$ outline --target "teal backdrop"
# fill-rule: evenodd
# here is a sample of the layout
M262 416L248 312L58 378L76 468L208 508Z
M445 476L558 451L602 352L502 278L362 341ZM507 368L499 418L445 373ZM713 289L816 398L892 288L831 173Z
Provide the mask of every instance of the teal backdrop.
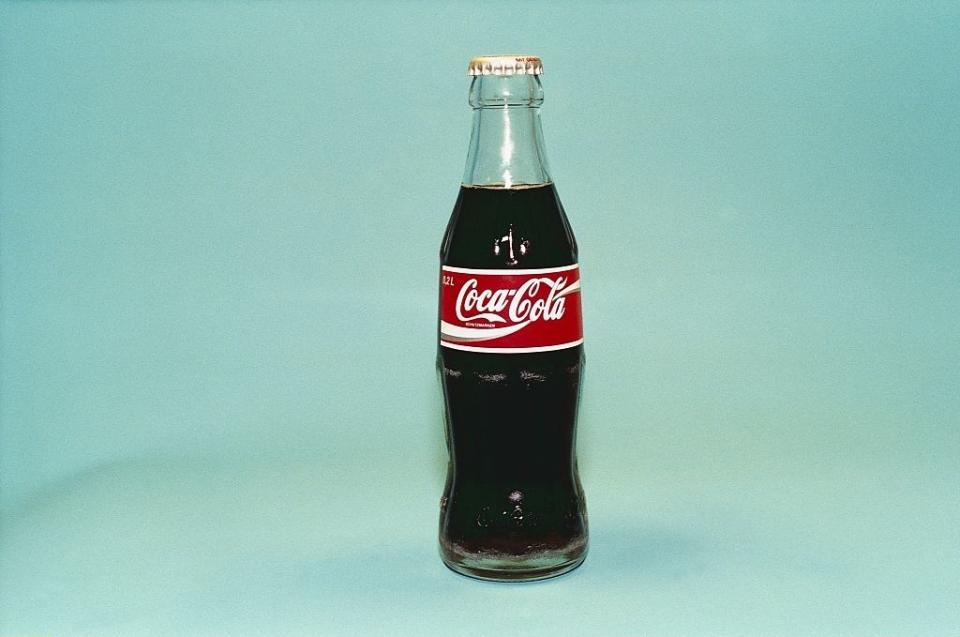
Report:
M651 3L219 2L5 2L0 11L0 636L85 635L809 635L958 636L960 625L960 6L955 3ZM587 376L580 426L581 470L591 514L592 549L585 565L569 576L529 586L469 581L444 570L435 549L436 523L445 467L439 391L434 366L439 242L461 178L469 131L467 60L478 53L531 52L545 59L543 123L554 177L580 242L584 288Z

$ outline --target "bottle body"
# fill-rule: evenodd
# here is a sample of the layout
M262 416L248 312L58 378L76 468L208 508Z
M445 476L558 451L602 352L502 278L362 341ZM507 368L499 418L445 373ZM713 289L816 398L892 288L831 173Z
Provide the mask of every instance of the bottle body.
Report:
M454 570L473 577L498 580L532 580L558 575L580 565L587 550L587 523L585 503L576 463L576 430L583 369L583 354L576 242L552 182L508 188L501 185L463 186L444 236L441 251L441 282L440 343L437 363L444 396L447 445L450 456L446 486L441 503L440 544L443 561Z

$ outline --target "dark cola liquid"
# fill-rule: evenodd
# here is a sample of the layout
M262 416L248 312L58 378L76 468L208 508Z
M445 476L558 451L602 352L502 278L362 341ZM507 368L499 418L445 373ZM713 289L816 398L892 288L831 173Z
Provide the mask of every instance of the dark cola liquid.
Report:
M450 455L449 473L441 508L440 531L441 550L446 564L469 575L494 579L534 579L558 574L577 565L585 553L587 534L585 505L576 465L576 427L583 366L583 345L552 352L515 354L475 353L439 346L438 365L445 399L447 438ZM462 187L442 244L441 265L490 269L545 268L577 263L576 242L552 184L521 189ZM508 254L493 252L493 242L511 227L517 240L527 241L526 253L511 267Z

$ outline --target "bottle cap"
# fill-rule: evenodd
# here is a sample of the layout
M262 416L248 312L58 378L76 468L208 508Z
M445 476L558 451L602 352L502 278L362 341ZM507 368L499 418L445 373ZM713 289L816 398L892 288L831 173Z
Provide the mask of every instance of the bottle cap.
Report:
M525 55L493 55L474 57L470 62L467 73L472 76L489 75L539 75L543 73L543 67L541 59L537 56Z

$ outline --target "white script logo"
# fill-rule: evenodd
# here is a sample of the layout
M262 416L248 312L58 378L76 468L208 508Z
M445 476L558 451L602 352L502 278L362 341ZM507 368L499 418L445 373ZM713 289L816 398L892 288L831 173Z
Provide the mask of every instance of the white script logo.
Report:
M461 322L484 320L493 323L517 323L541 320L559 320L565 315L565 296L579 288L579 283L567 286L567 277L560 276L554 279L546 277L530 278L516 289L478 289L478 281L474 278L467 280L460 289L456 302L456 316ZM478 312L472 316L467 315L474 312Z

